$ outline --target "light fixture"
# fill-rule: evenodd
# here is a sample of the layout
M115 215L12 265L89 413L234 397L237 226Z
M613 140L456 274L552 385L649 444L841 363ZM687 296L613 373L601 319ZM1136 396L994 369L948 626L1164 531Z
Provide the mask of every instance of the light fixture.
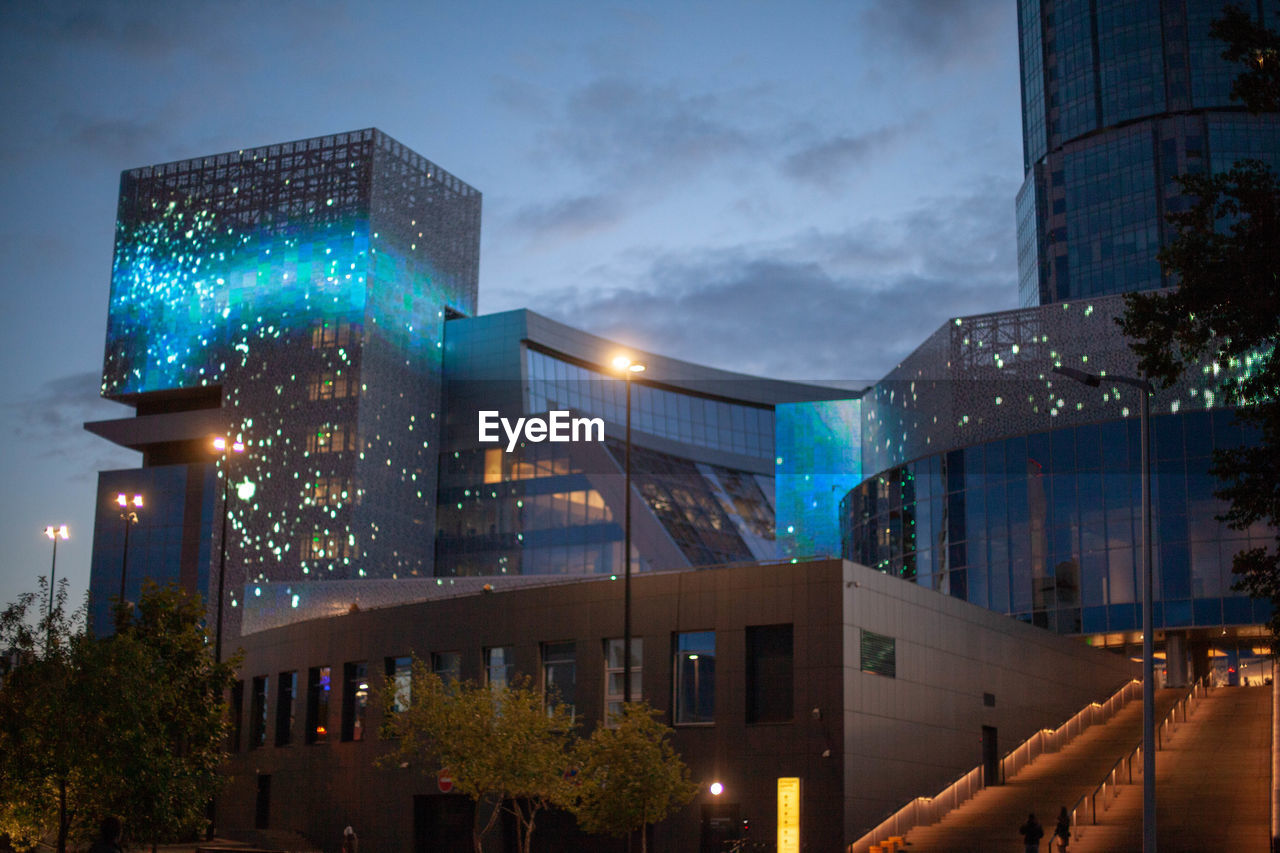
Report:
M724 787L718 780L710 784L709 791L714 796L719 796L723 793Z

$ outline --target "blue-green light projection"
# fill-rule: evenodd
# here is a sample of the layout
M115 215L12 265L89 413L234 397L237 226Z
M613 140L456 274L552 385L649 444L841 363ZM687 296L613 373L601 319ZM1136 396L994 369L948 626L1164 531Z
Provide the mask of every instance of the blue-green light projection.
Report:
M130 228L119 225L112 279L103 393L112 396L220 383L236 350L242 357L254 339L273 338L307 328L318 318L359 322L366 306L370 251L368 221L358 217L280 232L242 232L193 200L151 203L154 216Z
M862 480L861 447L861 400L852 399L776 405L775 466L776 538L785 556L794 558L839 556L841 552L839 505L844 495Z

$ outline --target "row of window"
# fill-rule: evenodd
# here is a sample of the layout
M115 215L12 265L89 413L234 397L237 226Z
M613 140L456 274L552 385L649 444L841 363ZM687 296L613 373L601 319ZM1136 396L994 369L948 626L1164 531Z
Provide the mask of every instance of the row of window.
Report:
M297 742L299 715L302 721L301 741L310 745L334 740L332 726L338 723L337 740L362 741L368 736L371 677L368 661L351 661L338 670L329 665L313 666L305 672L287 670L276 675L273 741L278 748ZM746 627L745 683L745 719L747 723L779 723L793 720L793 628L792 624ZM676 725L714 724L716 701L716 637L714 631L679 632L673 636L671 721ZM250 678L248 718L243 717L246 681L236 682L231 697L232 725L229 750L239 750L247 721L249 750L268 745L271 676L264 674ZM561 704L576 716L579 699L577 685L578 644L572 641L541 643L541 687L548 707ZM620 712L624 699L624 639L604 639L602 653L606 722ZM391 691L393 712L406 709L411 701L411 656L385 657L383 671L387 691ZM514 648L508 645L483 648L483 674L486 684L505 687L515 679ZM863 632L862 670L893 677L893 639ZM458 651L431 652L428 661L432 671L447 682L461 678L462 653ZM644 639L632 637L630 653L631 699L642 700ZM334 690L338 690L338 709L334 709ZM300 676L305 676L305 695L301 691Z

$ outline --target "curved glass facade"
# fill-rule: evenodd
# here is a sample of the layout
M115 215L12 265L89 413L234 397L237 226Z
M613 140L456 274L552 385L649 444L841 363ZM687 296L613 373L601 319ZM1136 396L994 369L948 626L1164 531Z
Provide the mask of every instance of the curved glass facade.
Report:
M1230 97L1231 84L1242 69L1220 57L1225 44L1209 36L1211 23L1223 14L1223 0L1187 0L1175 4L1153 0L1018 0L1025 182L1018 198L1019 298L1023 306L1165 287L1156 254L1169 236L1164 217L1185 205L1176 177L1205 170L1224 171L1239 157L1251 156L1280 166L1276 112L1249 116ZM1280 0L1264 0L1255 7L1261 19L1273 27L1280 12Z
M845 557L1029 622L1067 634L1140 630L1140 589L1137 568L1141 541L1139 421L1131 418L1029 433L924 457L869 478L848 494L840 507ZM1272 542L1275 533L1264 525L1238 532L1215 519L1225 508L1213 493L1218 481L1210 474L1212 451L1256 441L1228 409L1157 416L1152 418L1154 625L1164 628L1261 624L1269 617L1269 605L1232 592L1231 560L1236 551Z

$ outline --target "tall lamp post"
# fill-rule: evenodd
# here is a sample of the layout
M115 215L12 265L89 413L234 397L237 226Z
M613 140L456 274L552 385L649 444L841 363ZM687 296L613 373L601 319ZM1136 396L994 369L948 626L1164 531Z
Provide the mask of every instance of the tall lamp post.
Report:
M645 371L645 365L620 354L612 360L613 368L623 374L626 389L625 393L624 508L624 592L623 695L624 705L631 702L631 641L632 637L631 622L632 601L631 592L632 559L631 552L631 383L633 374Z
M219 436L213 439L212 448L220 456L223 463L222 513L218 586L218 599L216 623L215 662L221 663L222 655L223 614L225 591L225 572L227 549L227 531L229 510L228 503L228 489L231 477L230 462L234 454L242 453L245 447L243 442Z
M48 600L48 623L47 640L51 630L52 622L51 618L56 576L56 559L57 543L59 539L69 540L69 530L67 524L46 526L44 533L53 543L53 549Z
M130 527L139 522L137 511L145 505L141 494L135 494L131 497L124 493L118 493L116 499L117 504L120 509L120 516L124 525L124 542L122 552L122 561L119 600L122 607L125 602L125 589L127 569L128 546Z
M1156 853L1154 697L1154 670L1152 606L1153 588L1151 488L1149 398L1155 388L1145 379L1110 374L1103 376L1065 367L1056 367L1052 371L1092 387L1098 387L1104 380L1134 387L1140 390L1141 522L1142 536L1140 570L1142 577L1143 657L1143 853Z

